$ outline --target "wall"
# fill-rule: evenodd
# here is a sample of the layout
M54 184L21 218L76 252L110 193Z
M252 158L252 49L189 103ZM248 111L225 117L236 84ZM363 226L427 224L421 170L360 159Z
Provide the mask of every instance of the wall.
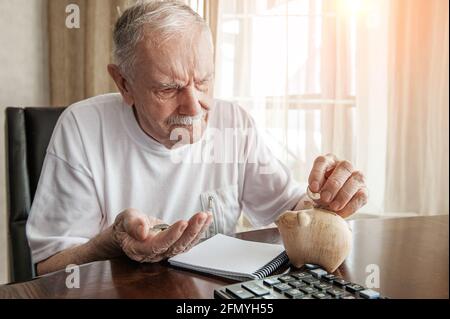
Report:
M8 271L7 226L6 205L5 160L4 111L6 106L39 106L48 105L49 101L48 92L48 74L47 33L46 0L0 0L0 122L2 126L0 130L0 252L0 284L8 282Z

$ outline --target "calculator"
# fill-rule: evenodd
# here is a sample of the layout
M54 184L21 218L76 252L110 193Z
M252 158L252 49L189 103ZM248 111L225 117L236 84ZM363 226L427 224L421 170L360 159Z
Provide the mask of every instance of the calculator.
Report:
M328 273L316 265L307 265L298 270L283 274L274 275L263 279L253 280L229 285L214 290L214 297L217 299L387 299L387 297L381 296L379 292L348 281L344 279Z

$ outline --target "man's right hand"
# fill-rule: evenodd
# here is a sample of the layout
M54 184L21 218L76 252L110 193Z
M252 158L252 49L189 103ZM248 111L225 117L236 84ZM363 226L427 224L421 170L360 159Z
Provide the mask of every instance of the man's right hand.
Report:
M188 221L179 221L170 226L167 230L161 231L151 230L154 226L165 223L157 218L150 217L134 209L128 209L117 216L112 229L113 240L116 245L121 248L126 255L133 260L143 263L146 262L158 262L189 250L199 241L202 235L212 222L212 217L211 213L197 213Z

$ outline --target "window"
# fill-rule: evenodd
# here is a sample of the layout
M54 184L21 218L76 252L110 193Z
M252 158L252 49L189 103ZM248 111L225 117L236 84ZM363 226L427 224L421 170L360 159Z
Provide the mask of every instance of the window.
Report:
M190 7L200 15L203 17L204 17L204 4L205 6L204 0L184 0L184 2L190 6Z
M255 119L258 126L264 129L266 141L277 156L289 166L298 180L306 182L313 159L320 154L332 152L343 158L354 160L355 154L354 120L355 116L356 25L355 18L350 15L342 15L340 4L336 1L318 0L229 0L220 2L216 55L216 97L236 101L250 112Z

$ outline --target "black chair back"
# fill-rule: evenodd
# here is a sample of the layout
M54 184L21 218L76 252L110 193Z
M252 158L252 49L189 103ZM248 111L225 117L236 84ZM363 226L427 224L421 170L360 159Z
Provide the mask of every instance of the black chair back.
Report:
M59 117L65 108L46 107L40 108L31 107L27 108L15 108L11 107L6 109L6 137L8 188L8 214L11 281L16 282L22 282L32 279L35 275L35 270L31 260L31 256L26 234L26 223L39 180L43 163L50 138Z

